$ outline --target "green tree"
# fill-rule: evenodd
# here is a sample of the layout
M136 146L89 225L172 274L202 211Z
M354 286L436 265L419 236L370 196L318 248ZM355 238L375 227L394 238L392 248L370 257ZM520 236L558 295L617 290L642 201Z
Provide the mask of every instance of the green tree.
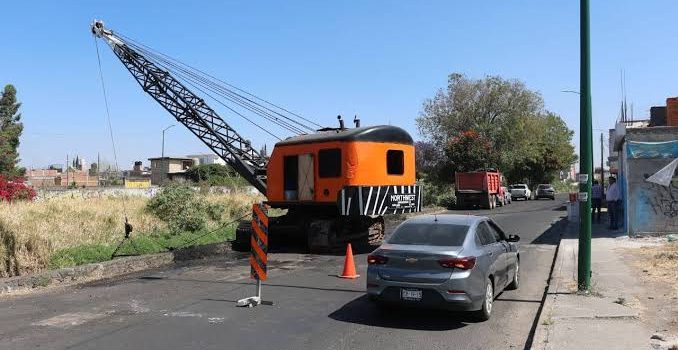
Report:
M224 206L220 204L212 204L203 196L197 193L191 188L185 185L179 184L170 184L148 201L146 209L160 219L166 222L172 233L179 233L183 231L194 232L205 228L210 220L215 221L220 220L222 214L225 210Z
M421 115L416 119L420 132L436 145L445 145L452 138L467 130L475 130L482 136L493 140L495 146L500 146L510 145L514 138L511 127L520 117L527 115L536 115L543 112L543 100L539 94L528 89L522 82L515 80L507 80L497 76L489 76L483 79L473 80L461 74L455 73L449 76L447 89L440 89L434 97L425 101Z
M445 149L446 159L450 164L451 168L463 172L486 168L495 168L498 164L498 158L499 152L494 148L492 140L472 130L467 130L452 138Z
M415 144L415 166L417 174L417 178L422 178L433 173L439 164L439 160L443 155L443 151L431 142L425 141L417 141Z
M232 167L219 164L203 164L189 168L186 173L187 177L194 182L199 183L204 183L215 186L243 186L247 185L246 181L238 175Z
M560 117L543 109L543 100L539 93L528 89L525 84L517 80L509 80L496 76L489 76L482 79L471 79L456 73L449 76L447 89L440 89L434 97L425 101L420 115L417 119L419 131L434 148L444 150L444 156L439 158L432 172L428 177L440 182L451 182L455 171L465 171L489 167L497 167L505 174L509 181L546 182L551 180L557 171L568 167L576 158L571 142L572 134Z
M21 114L18 112L21 105L17 100L16 95L16 90L13 85L6 85L0 96L0 175L11 176L23 176L25 172L24 168L17 167L19 160L18 149L19 143L19 139L23 130L23 125L21 122Z
M552 182L560 170L567 168L578 159L574 152L574 146L570 143L575 132L570 130L562 119L557 115L551 112L547 112L545 116L539 119L541 131L538 150L540 151L541 161L533 167L534 170L532 179L536 182Z

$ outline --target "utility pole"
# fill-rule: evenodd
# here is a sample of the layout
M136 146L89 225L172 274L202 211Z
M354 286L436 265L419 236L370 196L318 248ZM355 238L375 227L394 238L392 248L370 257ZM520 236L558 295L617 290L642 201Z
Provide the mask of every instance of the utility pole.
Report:
M591 284L591 197L592 171L592 127L591 104L590 75L590 43L589 0L580 0L580 176L579 180L580 222L578 256L578 291L589 291Z
M603 165L604 165L603 160L603 134L601 131L600 136L600 186L601 188L605 188L605 171Z
M101 181L100 174L101 163L100 160L100 154L98 151L97 156L97 170L96 174L97 180L97 186L99 186Z

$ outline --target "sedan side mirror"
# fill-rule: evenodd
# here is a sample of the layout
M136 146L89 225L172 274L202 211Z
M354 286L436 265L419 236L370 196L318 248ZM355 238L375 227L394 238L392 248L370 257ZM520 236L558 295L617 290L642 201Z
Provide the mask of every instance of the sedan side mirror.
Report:
M521 238L517 235L509 235L508 240L508 242L518 242L520 239Z

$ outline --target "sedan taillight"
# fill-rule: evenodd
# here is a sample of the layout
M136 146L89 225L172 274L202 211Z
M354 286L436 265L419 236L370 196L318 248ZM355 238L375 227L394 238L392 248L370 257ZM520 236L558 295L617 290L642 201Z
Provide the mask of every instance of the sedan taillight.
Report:
M367 260L368 264L371 265L378 265L385 264L388 260L388 258L380 255L368 255Z
M456 268L466 270L472 269L475 265L476 257L464 257L462 258L452 258L442 259L438 261L441 266L445 268Z

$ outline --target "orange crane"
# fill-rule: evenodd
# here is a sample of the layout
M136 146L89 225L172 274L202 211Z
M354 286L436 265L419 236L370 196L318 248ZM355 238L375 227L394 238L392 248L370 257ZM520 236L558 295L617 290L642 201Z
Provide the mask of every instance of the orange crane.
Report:
M273 208L287 209L286 214L271 219L269 230L271 237L302 234L311 252L334 250L349 242L380 245L384 236L384 215L419 211L421 207L421 191L415 180L415 152L412 137L404 130L395 126L382 125L361 127L358 119L354 119L355 127L347 128L339 116L339 127L308 130L313 122L278 106L192 68L105 27L103 21L94 21L90 27L93 35L104 40L142 88L166 110L267 198L265 203ZM242 137L199 96L192 92L187 84L211 97L218 94L234 104L260 114L267 120L298 134L276 143L269 158L254 149L250 141ZM248 250L251 228L249 222L243 222L238 227L233 247L237 250ZM231 112L247 118L233 107L222 103ZM266 125L261 130L268 132Z

